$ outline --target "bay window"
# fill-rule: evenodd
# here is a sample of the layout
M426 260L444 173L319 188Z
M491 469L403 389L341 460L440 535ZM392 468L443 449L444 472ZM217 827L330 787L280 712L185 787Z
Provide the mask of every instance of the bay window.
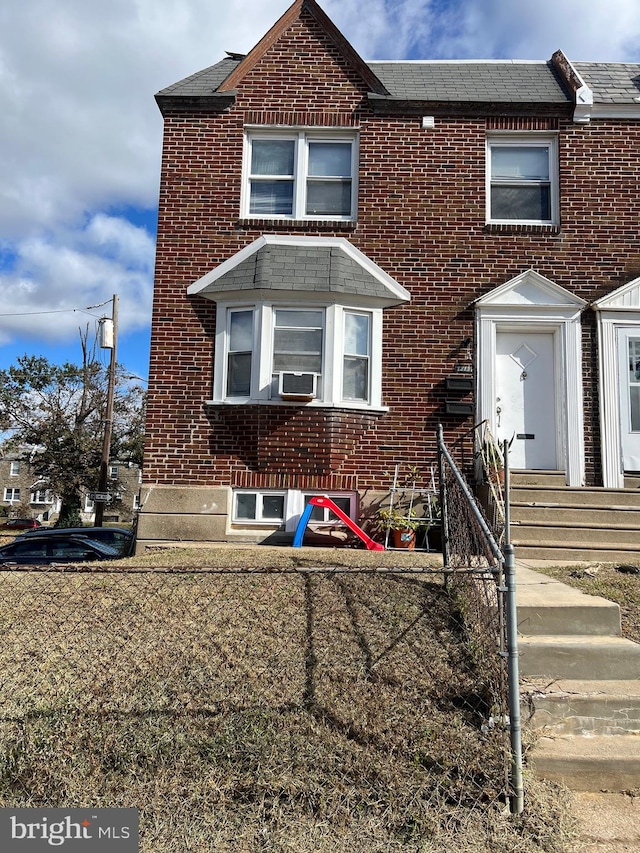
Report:
M358 310L340 305L296 305L264 302L245 306L218 303L218 331L216 342L213 403L232 403L263 402L282 404L294 401L317 405L336 405L359 408L381 405L381 365L382 309Z

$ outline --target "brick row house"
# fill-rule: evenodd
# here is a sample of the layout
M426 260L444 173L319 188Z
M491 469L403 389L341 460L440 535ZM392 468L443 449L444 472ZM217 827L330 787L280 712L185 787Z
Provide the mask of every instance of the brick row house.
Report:
M572 62L559 50L547 61L364 61L313 0L297 0L248 55L233 54L156 94L164 128L140 544L167 540L266 541L276 531L292 532L310 495L331 495L357 521L388 488L395 463L426 467L434 458L437 424L442 423L447 442L461 441L481 421L497 436L511 439L512 469L560 472L566 486L624 488L626 475L640 469L640 65Z
M0 517L25 517L34 518L45 524L56 522L61 506L61 501L35 474L24 453L7 452L0 451ZM131 523L139 506L140 466L130 463L112 461L108 469L108 490L117 497L106 507L104 520ZM93 523L95 516L95 505L85 493L81 509L81 518L84 523Z

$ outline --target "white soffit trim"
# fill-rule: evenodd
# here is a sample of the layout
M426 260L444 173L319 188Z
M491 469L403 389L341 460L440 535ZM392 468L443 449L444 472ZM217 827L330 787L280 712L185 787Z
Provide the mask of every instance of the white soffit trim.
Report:
M592 303L592 308L596 311L623 311L636 312L640 311L640 276Z
M479 308L504 307L528 309L539 308L567 309L580 310L586 306L587 302L534 270L529 269L494 289L476 300L474 304Z
M380 282L399 301L410 302L411 294L374 262L345 238L341 237L309 237L290 235L278 235L268 234L263 235L193 283L187 289L187 295L204 295L206 288L266 245L282 245L310 247L336 247L343 251Z

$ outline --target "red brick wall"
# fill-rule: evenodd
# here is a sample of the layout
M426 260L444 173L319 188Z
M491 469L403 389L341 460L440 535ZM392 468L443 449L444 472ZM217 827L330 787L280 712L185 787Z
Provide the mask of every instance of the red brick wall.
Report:
M235 104L224 115L174 112L166 117L160 200L145 469L145 480L166 484L257 485L290 475L303 488L315 477L318 488L327 488L328 477L357 488L385 487L395 459L418 465L433 458L437 422L443 422L449 442L468 432L473 420L444 415L444 380L461 356L460 343L473 335L473 300L531 267L589 302L640 274L638 151L640 147L640 125L607 120L579 126L564 118L436 117L435 130L423 130L420 116L377 116L368 110L365 87L311 18L303 18L277 43L239 85ZM391 411L374 415L335 410L245 407L206 410L202 402L211 398L215 305L200 297L186 298L187 286L265 232L344 235L412 293L411 304L384 311L383 401ZM244 123L360 126L359 212L357 224L248 222L240 219L241 161ZM555 129L559 130L561 229L485 227L485 142L487 129ZM597 359L593 316L587 311L584 318L585 420L589 481L598 481L599 442L595 376Z

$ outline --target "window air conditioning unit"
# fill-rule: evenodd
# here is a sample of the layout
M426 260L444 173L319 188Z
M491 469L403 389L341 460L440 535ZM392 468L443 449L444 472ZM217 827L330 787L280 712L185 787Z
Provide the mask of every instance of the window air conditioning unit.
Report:
M309 372L280 372L279 377L278 391L281 398L286 399L310 400L316 397L317 374Z

